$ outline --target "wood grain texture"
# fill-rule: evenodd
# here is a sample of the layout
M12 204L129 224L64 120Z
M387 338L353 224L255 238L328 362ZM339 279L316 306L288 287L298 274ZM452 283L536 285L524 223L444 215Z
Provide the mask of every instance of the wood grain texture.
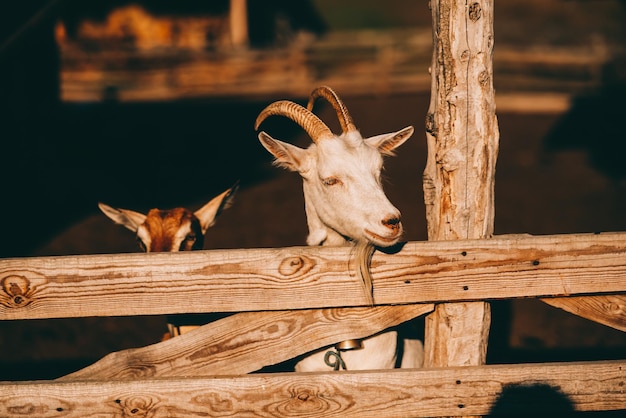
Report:
M423 184L429 240L482 239L493 236L495 211L495 169L499 144L499 133L495 109L495 92L493 84L493 1L463 2L452 0L432 0L430 4L433 23L433 45L431 99L426 119L426 134L428 146L428 156L423 178ZM440 367L485 364L491 317L489 303L481 302L441 304L426 318L424 367ZM470 416L470 411L459 411L457 415Z
M454 364L449 365L462 366L485 364L489 326L491 319L490 304L462 303L445 303L436 305L435 311L426 318L425 330L424 363L425 367L441 367L449 364L450 359L454 359Z
M69 317L143 315L204 312L228 312L366 306L367 302L355 273L355 262L351 248L294 247L281 249L252 249L143 254L130 254L8 259L0 260L0 320ZM371 262L375 299L378 304L426 303L449 301L464 301L527 297L547 297L597 294L626 293L626 233L605 233L540 236L515 236L478 240L409 242L396 254L375 253Z
M584 296L564 298L559 298L541 299L547 304L564 310L571 313L616 329L626 332L626 295L601 295L599 296Z
M621 361L456 367L444 369L422 369L357 372L260 374L234 377L175 378L62 382L38 382L0 383L0 417L72 418L141 416L146 417L327 417L334 416L362 418L423 417L465 415L486 415L491 410L507 404L527 416L564 416L569 411L626 410L626 362Z
M316 349L347 339L358 339L367 337L431 311L433 305L406 305L369 308L358 308L261 312L249 312L232 315L166 341L145 347L112 353L93 365L61 378L60 380L133 379L153 377L232 375L250 373L263 367L279 363Z
M436 0L430 2L433 22L433 55L431 67L431 98L426 120L426 135L428 146L428 156L423 178L423 184L429 240L442 240L484 238L493 236L495 209L494 199L495 169L499 146L499 133L496 115L495 91L493 85L493 1L487 0L470 4L453 0Z

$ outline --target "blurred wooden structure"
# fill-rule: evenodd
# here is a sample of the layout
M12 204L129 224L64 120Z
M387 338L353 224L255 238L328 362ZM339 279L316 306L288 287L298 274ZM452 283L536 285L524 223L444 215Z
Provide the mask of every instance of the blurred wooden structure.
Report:
M379 30L333 31L317 37L305 32L297 33L289 43L261 48L250 47L244 0L231 0L228 15L161 18L154 17L136 7L124 9L125 14L105 24L86 23L82 37L68 37L61 24L56 30L61 59L61 99L68 102L131 101L160 101L208 98L242 99L256 98L306 97L313 86L324 84L331 85L346 96L368 92L387 94L428 91L430 87L429 67L432 48L431 31L426 28ZM595 88L600 84L602 67L610 57L609 47L599 41L592 46L576 47L531 45L522 49L510 45L498 44L493 65L498 75L496 88L504 104L540 108L543 102L562 111L569 96ZM531 100L511 102L510 94L521 91ZM132 32L124 37L124 30Z
M346 95L362 94L365 90L380 94L427 92L430 88L429 66L432 44L430 31L406 30L334 32L317 39L304 37L285 47L270 49L249 49L206 51L163 50L142 52L113 50L90 53L69 42L60 44L62 64L61 71L61 95L65 102L97 102L109 99L124 101L158 101L209 98L246 99L251 98L306 97L313 86L324 84L331 85ZM599 87L601 69L608 58L606 50L602 49L545 46L538 50L534 48L523 50L500 44L494 58L494 67L498 75L498 94L508 100L511 94L522 92L532 100L523 107L541 109L542 103L532 97L559 98L560 111L567 97Z
M626 411L626 360L543 364L483 365L490 322L488 300L534 297L626 332L626 233L589 234L534 237L525 235L493 237L493 178L498 142L491 62L493 2L474 3L467 8L452 0L439 0L433 7L435 49L432 68L433 101L428 116L429 162L424 176L430 242L407 242L396 254L376 253L371 261L376 306L368 307L356 276L351 248L309 247L12 259L0 260L0 319L16 319L209 312L232 312L236 314L170 340L147 347L113 353L93 365L55 381L0 383L0 415L49 417L124 416L340 416L344 417L469 416L490 414L502 404L557 416L573 411ZM342 339L363 337L427 313L426 368L418 369L357 372L245 374ZM514 391L536 389L531 400ZM554 402L555 395L564 397L565 403Z

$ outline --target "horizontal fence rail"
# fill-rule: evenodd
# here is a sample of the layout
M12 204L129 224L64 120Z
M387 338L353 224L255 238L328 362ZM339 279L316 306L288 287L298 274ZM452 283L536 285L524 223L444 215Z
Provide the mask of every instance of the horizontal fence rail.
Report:
M367 301L355 272L354 249L341 247L293 247L282 249L252 249L200 251L196 252L20 258L0 260L0 320L70 317L142 315L209 312L227 312L365 306ZM548 297L620 293L626 292L626 233L587 234L539 236L520 235L496 237L492 239L431 242L408 242L395 254L375 253L371 266L376 304L424 303L528 297Z
M172 378L140 380L0 383L0 417L51 417L78 418L112 416L152 416L185 417L196 416L229 417L233 416L252 417L327 417L332 416L368 418L418 416L422 417L472 415L485 415L492 411L496 412L500 402L527 416L563 416L572 411L626 410L626 361L621 361L453 367L443 369L393 370L361 372L307 373L285 373L203 378Z
M313 347L294 347L294 342L316 340L320 335L317 324L326 324L328 342L337 340L337 331L356 338L432 311L432 302L531 297L568 304L569 310L590 310L623 327L626 286L626 233L540 236L502 236L491 239L441 242L408 242L395 253L376 252L372 260L375 302L382 306L362 308L367 302L355 273L354 251L349 248L300 247L277 249L218 250L167 254L128 254L10 259L0 260L0 319L135 315L213 311L242 312L173 339L147 347L112 353L93 365L54 381L22 382L0 382L0 417L180 416L308 416L377 417L487 415L501 406L520 408L528 415L548 412L555 417L573 411L626 411L626 360L568 363L503 365L325 373L285 373L241 375Z

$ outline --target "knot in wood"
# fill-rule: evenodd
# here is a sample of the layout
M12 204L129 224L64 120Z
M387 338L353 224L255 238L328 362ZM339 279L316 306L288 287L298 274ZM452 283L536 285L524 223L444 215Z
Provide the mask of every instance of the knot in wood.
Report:
M128 364L124 369L124 370L116 375L116 378L133 380L134 379L145 378L155 376L157 370L155 365L145 364L133 364L135 365Z
M488 85L490 79L489 72L487 71L483 71L479 73L478 77L478 81L481 86L484 87Z
M626 311L626 307L619 303L613 302L609 302L607 309L608 312L613 315L623 315Z
M463 153L457 149L453 148L448 148L450 149L441 150L436 157L437 161L440 165L442 169L449 173L458 170L465 162Z
M303 275L310 271L313 267L315 263L310 259L306 257L302 256L292 256L286 258L282 260L278 268L279 273L284 276Z
M153 410L158 403L157 399L153 399L152 397L146 395L144 396L134 396L120 402L119 403L123 411L123 416L127 417L138 416L148 416L149 412Z
M480 4L477 2L473 2L469 7L468 12L469 18L472 22L476 22L477 21L481 18L482 10Z
M2 289L6 296L7 306L19 307L26 306L29 302L31 290L30 286L30 282L26 277L13 275L3 278L1 282Z
M342 395L342 390L337 387L324 388L305 386L292 387L288 389L290 396L286 401L281 403L276 409L279 416L341 416L345 415L344 411L345 405L354 405L354 400ZM328 395L329 390L333 395Z
M435 118L433 113L429 113L426 115L425 122L425 126L426 132L435 137L437 136L436 133L436 125Z
M291 400L283 405L279 409L281 416L296 416L313 414L321 416L333 415L333 409L336 409L336 405L331 405L317 393L315 389L306 387L299 388L294 388L291 392Z

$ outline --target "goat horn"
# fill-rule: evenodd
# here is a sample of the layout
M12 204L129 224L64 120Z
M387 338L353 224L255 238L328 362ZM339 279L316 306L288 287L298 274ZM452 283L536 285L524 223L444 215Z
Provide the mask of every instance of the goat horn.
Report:
M338 117L343 133L350 132L357 130L349 113L347 108L333 89L327 86L321 86L314 89L310 95L309 101L307 107L308 111L312 111L316 99L322 97L326 99L333 107Z
M326 139L334 137L331 130L315 115L305 108L296 103L286 100L282 100L271 104L261 111L256 120L255 125L255 130L258 130L259 125L268 117L273 115L284 116L292 120L304 129L316 144L320 140Z

